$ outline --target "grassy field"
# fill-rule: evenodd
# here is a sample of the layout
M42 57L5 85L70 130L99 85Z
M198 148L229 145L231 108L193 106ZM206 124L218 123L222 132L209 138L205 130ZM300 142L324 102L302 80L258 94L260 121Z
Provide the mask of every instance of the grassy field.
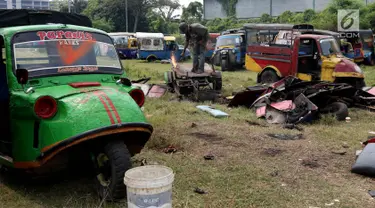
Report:
M161 164L171 167L176 174L173 190L173 207L180 208L216 207L221 208L251 208L256 207L285 208L296 207L300 208L325 207L333 203L330 207L351 208L375 207L375 202L366 191L375 189L372 179L350 173L351 167L355 160L355 151L361 148L360 142L366 139L369 131L375 130L374 113L356 109L350 109L351 123L339 122L330 117L326 117L310 125L303 125L304 131L287 130L277 125L269 125L263 120L257 119L253 111L243 108L228 109L225 105L213 104L212 105L230 114L230 118L218 119L196 109L197 103L177 101L171 93L159 99L147 99L145 106L145 114L155 129L153 136L142 153L133 158L135 167L144 159L150 164ZM113 207L127 207L125 202L113 204L109 203L100 204L93 187L93 183L90 179L82 178L65 179L59 183L40 186L21 185L14 180L1 178L0 187L0 207L26 207L30 208L45 207ZM151 83L162 83L164 71L170 70L170 64L148 63L135 61L124 61L128 75L134 79L151 76ZM224 95L229 95L255 83L256 74L241 69L240 71L223 73ZM303 140L283 141L268 137L266 133L281 133L294 134L303 133ZM375 85L375 68L365 67L367 85ZM171 144L179 150L172 154L166 154L161 150ZM207 194L201 195L194 193L196 187L206 190ZM215 159L207 162L203 157L207 154L213 154ZM264 127L249 125L247 121L257 122L266 126ZM344 155L334 154L333 151L347 151Z

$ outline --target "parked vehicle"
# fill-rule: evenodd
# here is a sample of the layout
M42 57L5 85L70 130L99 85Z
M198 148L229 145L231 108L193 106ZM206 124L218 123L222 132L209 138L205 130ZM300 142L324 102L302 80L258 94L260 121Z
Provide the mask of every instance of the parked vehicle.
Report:
M118 33L109 33L109 34L113 39L115 47L118 53L120 58L125 59L132 59L137 58L137 54L138 48L137 40L135 37L135 33L116 32Z
M141 109L145 100L142 90L132 85L131 81L127 79L110 36L102 30L94 29L89 18L81 15L47 11L23 10L0 10L0 43L3 49L1 53L4 62L0 62L0 111L1 118L0 165L21 170L33 174L42 174L60 170L68 164L93 164L97 181L97 186L100 196L109 200L125 198L126 188L123 182L124 173L131 168L131 156L140 152L152 134L153 128L147 121Z
M207 44L206 48L207 52L206 50L205 55L206 61L212 60L211 59L212 55L215 50L217 39L220 35L220 33L209 33L210 38Z
M191 54L189 49L187 48L185 52L185 58L187 59L191 59ZM179 50L183 51L184 47L184 45L178 45Z
M374 40L372 30L361 30L353 32L347 32L340 35L340 33L324 30L315 30L311 32L307 32L310 34L329 35L334 37L337 41L344 56L349 57L347 58L353 59L354 62L359 64L362 63L369 65L375 65L374 44Z
M216 48L213 55L213 61L216 66L221 66L222 71L232 70L236 68L242 67L245 62L246 46L245 30L230 30L217 38Z
M136 36L138 40L139 46L138 58L142 60L146 60L150 62L153 61L159 60L170 59L172 53L174 54L176 58L181 59L180 54L181 56L182 50L179 49L178 45L175 41L175 39L170 39L170 41L167 35L167 40L165 40L165 36L161 33L142 33L138 32L137 31ZM168 41L168 45L166 44Z
M318 35L312 34L304 34L296 36L293 45L283 45L272 42L265 46L256 41L249 42L257 39L252 37L260 30L290 30L291 34L296 31L313 30L313 25L307 25L271 24L245 24L248 43L246 59L246 69L253 71L258 72L258 77L257 81L263 83L270 83L278 81L281 78L289 75L294 76L307 81L316 80L320 80L332 82L345 82L360 87L365 86L364 79L364 75L359 66L343 56L338 45L336 40L331 36Z

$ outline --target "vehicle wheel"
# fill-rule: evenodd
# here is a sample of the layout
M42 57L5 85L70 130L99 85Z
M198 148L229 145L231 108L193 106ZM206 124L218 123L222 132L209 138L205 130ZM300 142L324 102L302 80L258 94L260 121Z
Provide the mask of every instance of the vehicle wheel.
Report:
M97 176L97 184L99 196L103 199L104 198L109 201L115 201L126 197L126 187L123 181L123 178L126 171L131 168L131 156L126 146L123 141L115 141L107 144L104 148L103 152L99 153L96 157L96 161L99 172Z
M342 121L346 119L346 116L347 118L349 114L347 105L345 103L339 102L334 102L326 107L323 111L325 111L335 116L335 117L338 121Z
M260 81L263 84L268 84L273 83L278 81L279 79L278 75L272 70L267 70L263 72L261 76Z
M221 62L221 67L222 71L228 71L230 69L228 60L224 59L222 59Z
M222 79L221 72L216 72L214 76L212 77L214 78L213 81L213 86L214 90L221 91L222 87Z
M149 62L155 62L156 61L156 57L152 56L150 58L149 56L146 60Z
M366 86L364 79L359 79L357 80L356 81L355 86L357 89L361 89Z

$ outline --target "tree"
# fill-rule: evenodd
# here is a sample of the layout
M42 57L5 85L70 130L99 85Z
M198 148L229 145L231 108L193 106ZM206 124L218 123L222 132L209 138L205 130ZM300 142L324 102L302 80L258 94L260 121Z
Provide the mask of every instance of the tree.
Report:
M70 0L70 5L71 13L82 13L84 11L88 4L88 1L82 0ZM68 3L67 1L60 1L58 2L59 6L59 10L62 12L69 12L69 8Z
M261 15L260 20L261 23L271 23L273 19L272 20L272 16L266 13L265 13Z
M292 12L288 10L284 12L279 16L277 18L277 22L280 23L290 23L292 22L294 17L294 13L292 13Z
M154 7L153 11L157 14L161 16L161 17L165 22L169 22L174 19L180 16L178 15L173 15L174 12L181 7L181 6L178 1L179 0L152 0L152 5L154 5Z
M184 6L181 18L182 19L190 23L195 22L201 22L203 17L203 6L201 2L195 1L196 2L192 2L185 8Z

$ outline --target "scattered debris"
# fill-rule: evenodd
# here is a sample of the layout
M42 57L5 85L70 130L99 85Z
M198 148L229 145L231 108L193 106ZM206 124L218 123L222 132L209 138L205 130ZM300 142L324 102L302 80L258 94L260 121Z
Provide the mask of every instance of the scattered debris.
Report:
M303 139L303 134L289 135L291 134L266 134L267 136L278 139L283 140L298 140Z
M209 113L215 117L218 118L224 117L228 117L229 115L226 113L219 110L215 109L214 108L210 106L200 105L201 106L196 106L197 108L201 110Z
M160 63L163 64L167 64L171 63L171 59L163 59L165 60L161 60Z
M252 126L269 127L266 125L255 122L247 120L246 121L247 123Z
M359 154L357 159L355 163L352 167L351 171L354 173L372 177L375 176L375 162L374 158L375 150L375 143L368 143L364 148L360 154Z
M293 130L294 129L298 129L296 130L301 131L305 130L301 127L294 124L285 124L283 127L283 128Z
M334 199L334 202L341 202L337 199Z
M369 193L371 197L375 198L375 190L369 190L368 193Z
M347 153L345 150L333 150L332 152L333 154L344 155Z
M305 159L307 160L302 160L302 165L306 167L313 168L318 168L320 166L317 161L316 159Z
M285 152L283 150L279 149L272 148L268 148L264 150L263 153L265 154L273 157L277 155L283 153L281 152Z
M177 148L175 148L175 147L171 145L166 148L164 148L163 152L166 153L173 153L177 152Z
M214 160L215 156L214 158L214 155L210 154L206 155L204 157L205 160Z
M277 170L274 171L269 174L269 175L273 177L275 177L279 175L279 171Z
M342 147L345 148L349 148L349 146L347 142L343 142Z
M157 98L161 97L166 93L167 89L167 87L162 85L152 85L152 86L148 92L147 96L153 98Z
M281 184L282 187L286 187L288 185L284 183Z
M367 91L355 88L351 85L343 83L331 83L323 81L304 81L292 76L288 76L281 80L272 84L268 87L260 86L249 87L244 91L236 94L227 107L238 106L245 106L251 108L255 108L258 117L265 117L269 123L293 124L310 122L320 118L319 114L330 114L336 117L337 120L344 121L350 121L348 114L348 106L352 107L356 107L369 110L375 110L375 96Z
M207 192L199 188L195 188L194 192L200 194L207 194Z
M196 123L192 123L191 126L191 128L193 128L197 127L197 124Z
M333 206L334 204L334 202L330 203L325 203L325 206Z

